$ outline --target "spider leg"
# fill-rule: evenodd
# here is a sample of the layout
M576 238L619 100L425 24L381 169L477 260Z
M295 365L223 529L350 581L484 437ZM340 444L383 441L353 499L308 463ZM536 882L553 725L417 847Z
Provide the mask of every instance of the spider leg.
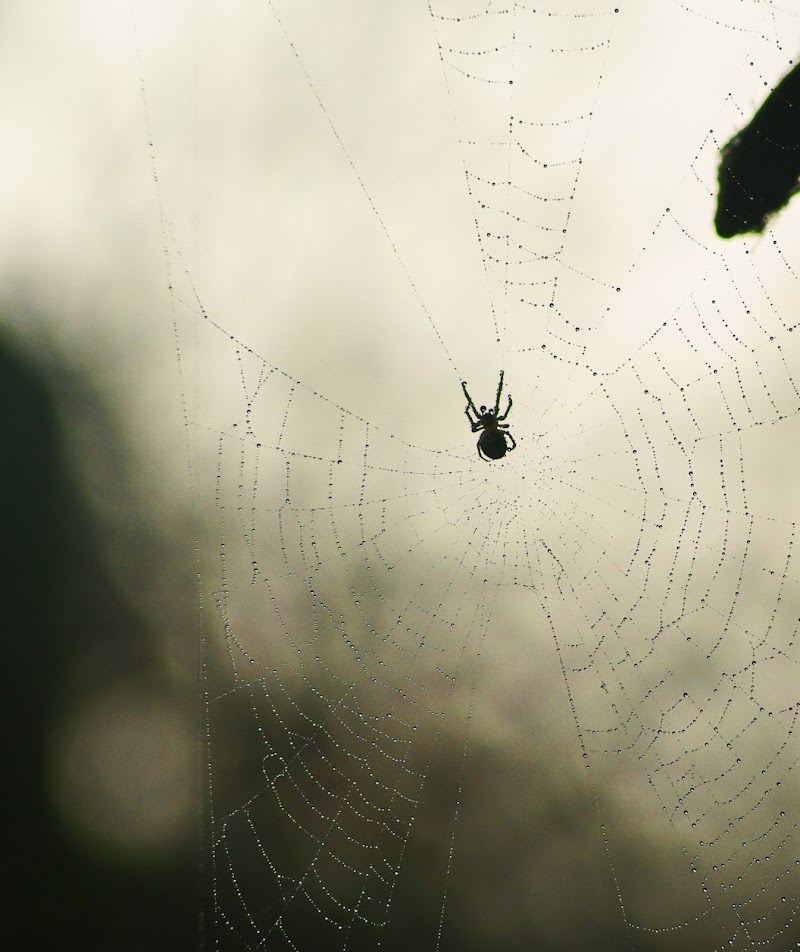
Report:
M462 388L465 396L468 402L467 406L467 410L471 410L474 414L476 418L479 418L480 416L467 390L467 386L465 381L462 381Z
M508 447L508 451L515 449L517 445L514 438L510 432L504 432L503 435L508 437L511 441L511 446Z
M500 421L505 420L508 415L511 409L512 405L512 399L510 395L508 398L508 404L506 412L502 415L497 417L497 420Z
M480 420L474 421L471 417L469 412L469 408L465 409L465 414L469 421L471 426L472 432L477 432L483 428L483 424Z
M496 417L498 415L501 395L503 385L504 375L504 371L501 369L499 383L497 392L494 413Z

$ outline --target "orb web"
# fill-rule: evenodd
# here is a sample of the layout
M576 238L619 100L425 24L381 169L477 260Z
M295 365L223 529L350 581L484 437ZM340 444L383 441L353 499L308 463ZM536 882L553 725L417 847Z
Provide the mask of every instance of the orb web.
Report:
M243 6L222 25L241 43L235 71L212 39L221 25L199 6L191 55L204 63L190 137L195 172L190 185L163 139L175 107L149 75L147 19L136 14L186 415L191 477L200 524L199 595L207 791L205 944L210 948L514 948L537 939L543 947L694 948L788 948L798 941L797 638L800 608L794 550L798 411L797 210L790 204L760 238L720 242L713 230L717 151L788 66L800 30L794 4L697 2L667 4L431 2L426 9L382 14L355 0L334 15L317 4ZM501 369L514 406L508 420L518 448L491 465L480 460L464 416L462 379L478 404L491 404Z

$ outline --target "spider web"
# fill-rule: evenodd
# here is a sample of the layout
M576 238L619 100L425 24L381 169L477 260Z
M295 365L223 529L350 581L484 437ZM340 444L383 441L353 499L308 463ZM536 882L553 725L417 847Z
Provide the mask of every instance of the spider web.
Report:
M135 7L135 29L185 410L190 475L199 521L199 615L208 805L205 946L220 949L401 948L788 948L798 942L797 724L800 594L794 561L798 409L797 210L789 206L761 238L720 242L712 232L717 152L788 68L800 35L797 5L764 3L503 3L444 0L393 11L355 0L348 4L240 4L220 14L198 2L174 28L172 70L158 71L156 9ZM496 464L479 461L463 412L462 379L477 403L492 403L500 370L515 404L508 420L518 448Z

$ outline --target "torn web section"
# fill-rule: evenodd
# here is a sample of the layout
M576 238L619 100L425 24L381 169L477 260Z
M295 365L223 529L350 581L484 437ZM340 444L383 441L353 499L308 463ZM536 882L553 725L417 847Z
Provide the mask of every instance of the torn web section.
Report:
M472 687L470 665L487 619L473 589L489 580L493 557L468 514L474 503L473 476L462 458L406 444L269 364L211 322L200 318L185 337L193 342L187 377L199 371L189 426L197 498L215 509L209 529L217 559L205 568L202 588L212 869L211 935L243 947L310 948L324 935L374 942L403 911L392 906L434 751L444 728L456 735L463 728ZM446 847L440 843L437 889L444 888Z

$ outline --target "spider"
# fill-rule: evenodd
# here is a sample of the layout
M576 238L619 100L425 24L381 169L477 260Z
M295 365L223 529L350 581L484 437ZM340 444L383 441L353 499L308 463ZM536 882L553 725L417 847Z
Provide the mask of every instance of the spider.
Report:
M501 459L507 452L516 448L516 443L511 433L507 432L509 425L501 422L507 418L512 406L512 398L508 396L508 405L504 415L498 416L504 375L501 370L495 406L487 410L487 406L481 406L479 413L467 391L466 381L462 382L463 391L468 402L465 411L473 432L483 431L477 443L479 457L486 461ZM510 442L509 446L506 441L506 436ZM471 410L476 419L472 419Z

